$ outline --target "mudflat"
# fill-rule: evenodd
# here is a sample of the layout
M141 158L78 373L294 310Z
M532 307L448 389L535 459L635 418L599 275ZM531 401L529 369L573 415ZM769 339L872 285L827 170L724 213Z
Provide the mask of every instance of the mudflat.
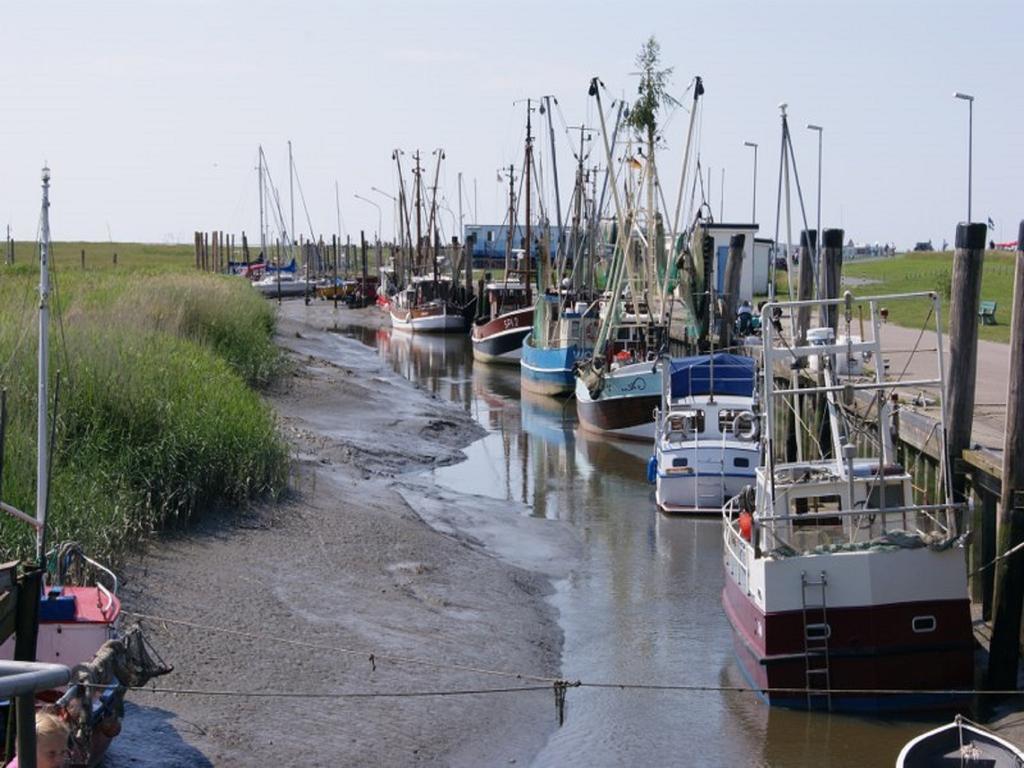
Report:
M461 449L484 433L468 414L398 377L366 347L327 331L335 316L326 308L290 303L279 312L278 341L293 362L292 373L268 396L294 449L292 490L282 502L226 512L154 542L126 571L123 592L125 611L168 620L142 619L152 642L175 670L156 687L204 693L132 692L123 734L114 742L107 766L197 766L488 765L529 763L556 725L552 691L412 697L344 697L343 693L391 694L521 687L539 684L516 674L557 677L562 639L554 611L545 599L552 586L543 568L513 564L467 530L490 513L485 500L462 498L435 487L424 469L461 460ZM379 312L346 312L348 322L380 323Z

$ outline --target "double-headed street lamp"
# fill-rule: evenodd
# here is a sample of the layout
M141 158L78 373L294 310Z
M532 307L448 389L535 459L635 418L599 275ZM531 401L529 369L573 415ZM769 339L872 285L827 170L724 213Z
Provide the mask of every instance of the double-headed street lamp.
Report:
M375 240L379 241L380 237L380 231L382 227L382 210L379 204L372 200L358 194L354 194L355 198L372 205L377 208L378 214L378 229L376 235Z
M745 141L744 146L753 148L754 152L753 182L752 197L752 210L751 223L756 223L756 191L757 169L757 158L758 144L754 142Z
M973 138L973 106L974 96L959 92L954 92L954 98L967 101L969 105L969 130L968 153L968 195L967 218L967 223L971 223L972 183L972 160Z

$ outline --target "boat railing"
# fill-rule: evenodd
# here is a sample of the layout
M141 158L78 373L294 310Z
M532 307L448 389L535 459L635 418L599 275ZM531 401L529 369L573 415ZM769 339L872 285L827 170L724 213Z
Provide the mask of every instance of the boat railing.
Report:
M739 495L725 502L722 509L723 517L723 544L725 551L742 574L742 581L741 586L746 590L749 577L748 567L746 563L746 558L742 556L744 549L751 546L743 537L739 530L738 525Z
M0 661L0 699L15 699L17 746L17 754L26 757L19 762L22 766L35 765L36 747L35 714L35 693L60 688L70 681L70 670L66 665L20 661Z

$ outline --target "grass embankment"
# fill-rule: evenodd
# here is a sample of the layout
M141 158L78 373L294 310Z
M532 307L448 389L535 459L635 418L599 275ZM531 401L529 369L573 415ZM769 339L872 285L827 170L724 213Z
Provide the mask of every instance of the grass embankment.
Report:
M190 519L220 505L237 504L284 487L289 451L277 433L273 415L254 389L271 381L282 362L272 341L273 315L268 303L239 280L189 271L189 248L150 246L163 252L119 251L118 267L79 269L77 244L56 245L56 291L51 326L51 371L61 370L60 400L50 497L49 541L78 540L92 553L113 559L161 527ZM0 273L0 383L8 389L8 417L2 500L31 513L35 508L37 271L29 247ZM0 551L7 558L30 553L34 536L25 524L5 517L0 523Z
M860 281L869 279L872 283L847 286L855 296L864 296L923 291L935 291L940 296L944 327L948 331L953 254L948 252L912 252L889 258L847 262L843 264L843 275ZM984 259L981 295L981 301L997 301L996 325L984 325L979 321L979 338L1008 344L1014 272L1014 258L1012 254L995 251L986 251ZM889 322L906 327L921 328L927 318L928 306L923 302L894 302L890 308ZM778 296L786 296L787 274L778 272Z

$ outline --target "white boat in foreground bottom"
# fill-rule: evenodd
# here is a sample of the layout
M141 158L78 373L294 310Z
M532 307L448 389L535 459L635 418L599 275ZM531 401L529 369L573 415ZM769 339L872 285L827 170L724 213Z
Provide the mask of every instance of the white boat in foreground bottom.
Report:
M922 734L905 744L896 761L896 768L938 768L944 766L952 766L998 768L1019 768L1024 765L1024 751L993 733L957 715L953 722Z

